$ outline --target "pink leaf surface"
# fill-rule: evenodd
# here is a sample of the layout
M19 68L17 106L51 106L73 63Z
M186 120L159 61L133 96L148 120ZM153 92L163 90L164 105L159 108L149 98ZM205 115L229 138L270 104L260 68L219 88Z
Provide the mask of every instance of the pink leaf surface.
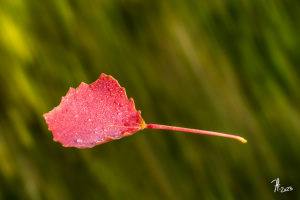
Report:
M121 88L117 81L113 77L102 74L99 79L90 85L81 82L80 86L77 89L71 88L65 97L63 97L61 103L51 111L43 115L48 125L54 136L54 140L61 142L63 146L83 148L90 147L127 136L132 134L139 130L144 129L146 125L144 121L141 117L140 112L135 109L133 99L128 99L124 88Z

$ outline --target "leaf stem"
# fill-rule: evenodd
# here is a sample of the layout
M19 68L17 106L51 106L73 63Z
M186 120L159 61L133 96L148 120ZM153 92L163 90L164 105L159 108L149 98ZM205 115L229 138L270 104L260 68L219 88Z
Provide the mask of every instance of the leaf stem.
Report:
M243 143L245 143L248 141L243 138L239 136L222 133L210 131L200 130L196 129L186 128L171 126L155 124L148 124L147 123L146 128L153 129L158 129L171 130L184 132L188 132L200 134L211 135L217 136L230 138L238 140Z

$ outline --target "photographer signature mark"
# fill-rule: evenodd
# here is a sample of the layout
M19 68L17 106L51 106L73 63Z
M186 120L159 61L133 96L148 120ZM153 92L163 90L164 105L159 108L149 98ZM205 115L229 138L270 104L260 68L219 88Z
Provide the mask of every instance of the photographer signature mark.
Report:
M286 187L280 187L280 185L279 180L280 182L279 178L276 179L275 179L271 182L272 184L275 180L276 184L273 186L275 187L274 192L282 192L280 193L291 191L294 189L290 186Z

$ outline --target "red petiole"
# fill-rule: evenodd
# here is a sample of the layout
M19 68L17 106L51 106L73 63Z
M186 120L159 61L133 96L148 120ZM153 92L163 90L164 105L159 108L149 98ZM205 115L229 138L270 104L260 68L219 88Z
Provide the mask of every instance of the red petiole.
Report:
M148 124L147 123L146 128L153 129L158 129L171 130L184 132L188 132L200 134L211 135L223 137L230 138L238 140L243 143L245 143L248 141L243 138L239 136L229 134L221 133L217 132L209 131L194 129L178 127L164 125L152 124Z

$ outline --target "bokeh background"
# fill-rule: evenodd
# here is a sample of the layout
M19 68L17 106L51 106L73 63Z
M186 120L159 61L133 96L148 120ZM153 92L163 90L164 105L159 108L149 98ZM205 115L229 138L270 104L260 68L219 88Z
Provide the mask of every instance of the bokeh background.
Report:
M193 1L105 0L53 0L49 1L29 0L1 0L0 6L0 199L56 199L60 200L77 199L176 199L300 199L300 91L300 2L295 0L273 1L247 0L240 1L228 0ZM113 75L126 90L129 97L133 97L146 122L187 127L235 134L246 138L248 143L244 144L232 139L160 130L144 130L125 138L88 149L65 148L59 143L54 141L42 115L58 105L71 86L76 88L82 82L93 83L102 73ZM274 193L274 183L270 182L279 177L281 186L294 188L292 192Z

